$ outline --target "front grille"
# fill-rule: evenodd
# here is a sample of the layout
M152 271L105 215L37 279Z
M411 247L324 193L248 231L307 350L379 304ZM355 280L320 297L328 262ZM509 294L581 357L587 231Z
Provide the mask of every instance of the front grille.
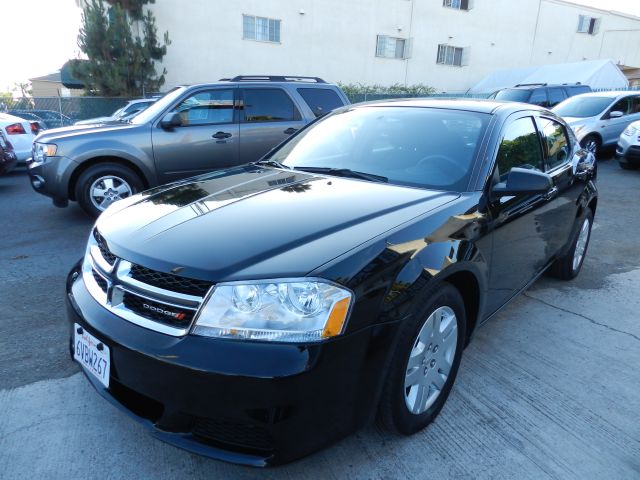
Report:
M105 293L106 293L108 288L108 284L106 280L99 274L94 270L93 271L93 277L101 290Z
M203 440L221 444L224 446L229 446L247 450L269 451L273 450L274 444L272 436L266 428L253 424L224 419L216 419L197 417L192 431L193 435Z
M143 298L128 292L124 292L122 304L129 310L142 317L177 328L185 328L190 325L195 313L194 311L184 308L176 307Z
M96 241L99 249L103 258L110 264L108 265L113 265L117 258L114 254L112 254L108 248L105 240L100 234L97 229L94 229L93 234Z
M130 274L132 278L141 282L160 288L180 293L202 297L204 297L212 285L212 283L171 274L155 271L139 265L132 265Z

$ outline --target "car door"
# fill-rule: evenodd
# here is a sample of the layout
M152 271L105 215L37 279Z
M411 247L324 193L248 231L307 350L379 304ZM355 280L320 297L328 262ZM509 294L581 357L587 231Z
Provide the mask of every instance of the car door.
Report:
M629 95L619 100L612 105L603 116L601 122L601 132L603 140L603 145L615 144L622 133L628 125L632 122L640 119L640 95ZM620 117L611 117L610 114L615 111L620 111L623 115Z
M299 109L289 95L284 89L276 87L241 87L240 114L240 158L243 163L257 160L274 147L304 126L306 122L302 118Z
M487 302L488 311L493 312L528 284L547 264L551 254L551 250L548 244L552 234L550 230L554 212L553 195L523 194L498 198L491 196L489 204L490 226L493 235L492 266L489 275L489 294ZM491 182L496 183L506 181L510 168L517 167L544 171L542 143L533 115L520 113L511 116L503 128L496 156L494 170Z
M543 137L543 148L545 172L551 176L553 183L553 191L549 193L553 198L554 215L549 217L549 224L547 244L550 256L555 255L567 242L570 237L575 222L576 206L579 197L584 188L584 183L577 178L576 171L578 160L576 156L577 152L580 148L577 142L572 144L570 137L564 125L556 119L540 115L537 120L539 130Z
M164 183L214 170L232 166L238 164L239 146L239 129L235 106L235 96L237 89L232 87L202 89L191 93L181 99L168 113L178 112L182 121L182 125L170 128L162 128L159 121L152 130L152 138L154 157L160 183Z

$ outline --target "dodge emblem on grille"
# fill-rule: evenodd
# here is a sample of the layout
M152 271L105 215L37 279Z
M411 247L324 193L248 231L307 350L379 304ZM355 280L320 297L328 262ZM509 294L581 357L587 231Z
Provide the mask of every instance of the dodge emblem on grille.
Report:
M161 308L150 305L146 303L143 303L143 307L148 310L168 316L172 317L178 320L183 320L187 316L183 313L175 312L168 311Z

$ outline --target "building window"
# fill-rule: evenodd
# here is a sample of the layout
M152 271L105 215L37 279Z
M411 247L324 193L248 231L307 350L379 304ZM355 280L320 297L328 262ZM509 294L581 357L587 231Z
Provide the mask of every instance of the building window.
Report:
M473 6L473 0L443 0L443 7L462 10L470 10Z
M591 35L597 35L599 28L600 20L599 18L591 17L584 15L579 15L579 19L577 31L579 33L587 33Z
M281 20L267 18L248 15L243 15L243 39L280 43L280 30Z
M407 40L405 39L386 36L382 35L377 35L376 52L376 56L379 57L403 59L408 58Z
M438 44L437 62L438 64L458 66L464 66L468 64L469 48L465 48L453 46L445 44Z

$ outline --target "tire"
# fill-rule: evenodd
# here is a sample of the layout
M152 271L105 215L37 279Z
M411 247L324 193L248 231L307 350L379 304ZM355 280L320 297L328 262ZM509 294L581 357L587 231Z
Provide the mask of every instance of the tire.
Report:
M115 163L101 163L92 166L85 170L79 177L76 183L75 190L76 199L82 208L89 216L96 218L114 201L130 196L142 190L143 186L142 180L128 167ZM96 195L101 191L105 192L109 197Z
M581 147L588 150L592 152L597 159L600 154L602 146L602 142L598 136L594 134L588 134L580 143Z
M591 235L591 231L593 223L593 214L590 209L586 209L585 213L580 217L577 229L572 240L571 246L566 254L556 260L549 269L549 274L554 277L563 280L570 280L576 277L580 271L585 259Z
M444 283L422 294L417 302L416 313L401 326L398 339L390 365L386 384L381 397L378 412L380 421L384 427L393 432L405 435L410 435L426 427L436 418L447 399L458 371L466 336L466 319L463 299L457 289L450 284ZM448 336L441 338L435 328L431 330L433 336L429 336L429 326L437 325L442 314L450 330ZM444 379L442 372L450 370ZM455 346L455 350L451 353L451 346ZM421 394L427 393L426 400ZM414 381L421 382L410 386Z

